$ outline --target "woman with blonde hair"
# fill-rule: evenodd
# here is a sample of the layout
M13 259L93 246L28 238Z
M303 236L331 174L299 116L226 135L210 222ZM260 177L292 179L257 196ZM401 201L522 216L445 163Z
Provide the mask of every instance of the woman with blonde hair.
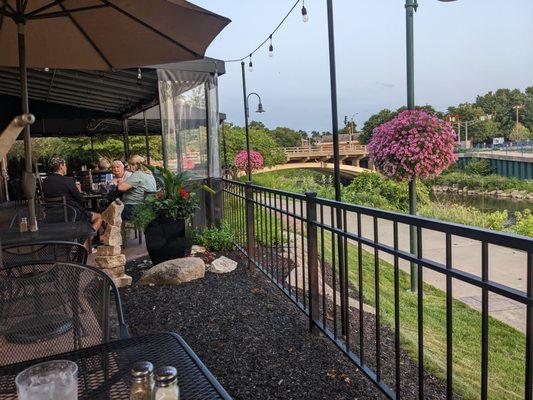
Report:
M122 182L118 184L118 190L123 192L122 200L125 206L121 217L126 220L131 219L133 207L137 204L143 203L145 198L145 193L152 193L157 190L155 178L145 164L145 159L139 155L133 155L129 161L129 167L132 174Z

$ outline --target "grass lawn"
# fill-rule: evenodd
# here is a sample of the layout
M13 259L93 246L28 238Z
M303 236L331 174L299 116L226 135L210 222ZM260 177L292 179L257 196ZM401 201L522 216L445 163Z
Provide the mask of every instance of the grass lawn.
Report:
M488 394L490 399L523 399L525 382L525 334L491 317L489 323L489 339ZM453 300L453 381L454 392L458 397L466 399L480 399L481 373L481 313L457 300ZM446 293L428 284L424 284L424 364L427 371L445 381L446 375ZM417 330L417 296L409 291L409 273L399 270L400 288L400 324L401 346L413 360L417 360L418 335ZM394 330L394 266L384 260L380 260L380 321ZM281 231L281 224L279 217L262 209L261 218L255 206L255 230L258 240L267 245L276 238L288 238ZM363 267L363 294L366 304L375 305L375 294L374 277L375 269L373 253L363 250L361 255ZM358 245L353 242L348 242L348 255L349 277L354 287L358 288ZM324 232L324 249L326 264L332 260L332 241L330 232ZM242 235L243 219L235 228L238 235ZM270 232L270 221L272 221L272 232ZM286 218L283 226L286 230Z

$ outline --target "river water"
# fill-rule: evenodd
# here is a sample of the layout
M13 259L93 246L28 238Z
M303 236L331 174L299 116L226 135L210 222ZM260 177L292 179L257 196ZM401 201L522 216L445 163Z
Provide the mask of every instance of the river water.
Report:
M483 195L464 195L453 193L431 193L430 197L432 201L460 204L462 205L475 207L483 211L497 211L508 210L511 215L516 211L522 211L526 209L533 210L533 201L529 200L522 200L507 198L497 198L493 196Z

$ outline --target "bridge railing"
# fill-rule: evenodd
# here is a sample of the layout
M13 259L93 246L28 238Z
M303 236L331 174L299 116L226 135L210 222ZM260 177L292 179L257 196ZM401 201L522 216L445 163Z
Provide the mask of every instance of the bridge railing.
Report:
M285 148L285 152L288 157L307 156L324 156L333 155L333 147L332 143L327 145L315 146L311 146L293 147ZM368 154L367 146L359 144L351 143L339 145L339 149L340 153L344 155L348 154L360 155L364 155Z

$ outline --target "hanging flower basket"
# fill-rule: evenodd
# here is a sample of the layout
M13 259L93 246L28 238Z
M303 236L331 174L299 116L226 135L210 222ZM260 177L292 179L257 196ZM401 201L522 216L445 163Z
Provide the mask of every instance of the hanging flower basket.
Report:
M252 171L262 169L264 165L264 160L262 154L256 151L252 150L251 149L250 154L251 167ZM235 165L239 171L247 171L248 167L248 159L246 150L242 150L236 155L235 160Z
M421 110L407 110L400 113L396 117L374 129L373 134L368 146L370 154L376 168L381 174L398 181L410 181L414 178L433 178L439 175L458 159L453 152L457 142L457 137L450 124L441 120L434 114Z

